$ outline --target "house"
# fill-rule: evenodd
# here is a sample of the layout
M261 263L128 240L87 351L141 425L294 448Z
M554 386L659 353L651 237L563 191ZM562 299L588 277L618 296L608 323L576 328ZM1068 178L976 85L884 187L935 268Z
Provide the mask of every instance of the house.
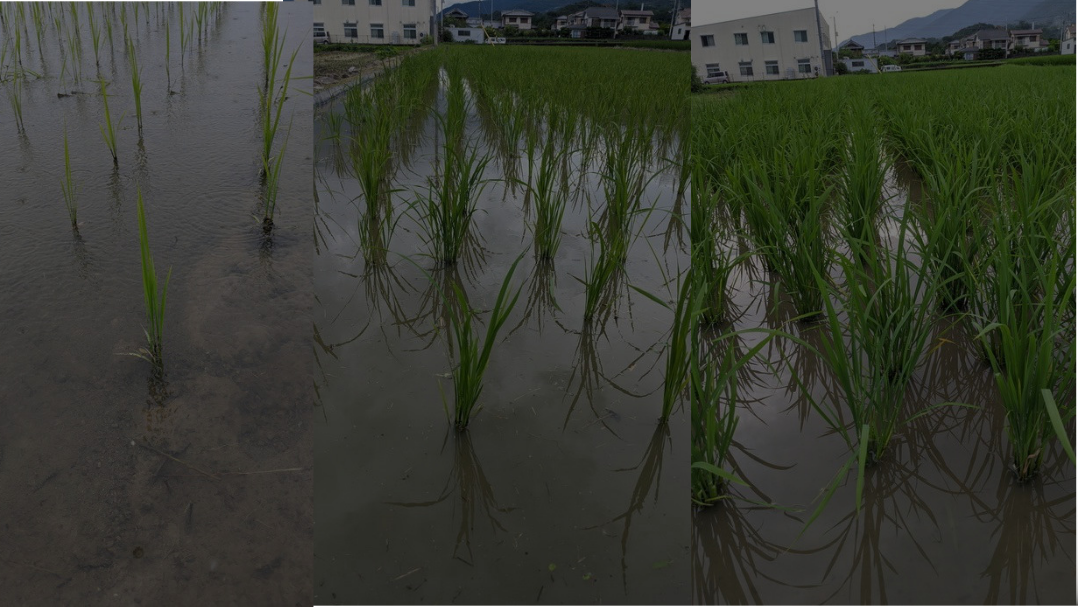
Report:
M1039 51L1041 47L1042 35L1042 29L1013 30L1009 32L1009 43L1011 48L1015 50L1023 49L1030 50Z
M469 42L479 44L486 42L486 36L484 28L480 27L445 27L452 37L453 42Z
M572 26L583 26L583 29L592 28L604 28L613 29L618 27L619 15L617 9L606 7L590 7L586 9L566 16L564 22L560 18L555 21L555 29L568 28Z
M619 31L624 31L628 33L657 34L657 24L653 22L654 14L651 10L622 10L619 15L620 19L618 26ZM652 30L652 25L656 25L656 30Z
M860 57L861 58L843 58L839 60L844 63L850 73L862 72L877 73L880 71L876 59Z
M671 30L671 40L688 40L690 34L691 12L691 8L687 8L679 11L675 18L675 21Z
M323 31L331 42L372 44L417 45L424 36L432 35L431 5L428 0L354 0L324 1L314 0L312 9L315 31Z
M1006 30L998 29L979 30L966 40L972 42L971 46L980 50L989 49L998 49L1009 50L1010 46L1010 35Z
M907 54L913 56L922 56L926 55L926 48L927 40L915 38L903 40L897 42L898 50L898 54Z
M958 50L964 47L963 40L957 39L949 42L947 47L944 53L949 56L953 56Z
M1075 25L1071 25L1064 28L1062 34L1062 38L1060 46L1061 54L1075 54Z
M849 40L838 48L840 52L845 51L849 52L854 57L859 58L863 56L864 50L864 46L853 40Z
M720 72L727 72L731 82L808 78L834 75L829 29L826 20L812 7L722 22L693 26L691 36L691 59L696 73L702 78L714 77Z
M536 14L529 11L516 9L501 12L501 27L515 27L521 30L531 30L533 27L532 17Z
M458 8L454 7L448 11L444 11L441 16L445 19L458 19L464 21L468 21L469 17L468 13Z

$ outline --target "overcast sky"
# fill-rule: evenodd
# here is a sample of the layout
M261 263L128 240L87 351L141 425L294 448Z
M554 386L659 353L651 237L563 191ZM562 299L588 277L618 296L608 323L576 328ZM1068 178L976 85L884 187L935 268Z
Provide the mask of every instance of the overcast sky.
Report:
M874 23L877 31L895 26L910 18L926 16L937 10L958 7L967 0L818 0L821 13L827 20L833 38L836 23L839 40L844 40L851 36L871 32ZM813 6L813 0L692 0L692 22L698 25L762 15Z

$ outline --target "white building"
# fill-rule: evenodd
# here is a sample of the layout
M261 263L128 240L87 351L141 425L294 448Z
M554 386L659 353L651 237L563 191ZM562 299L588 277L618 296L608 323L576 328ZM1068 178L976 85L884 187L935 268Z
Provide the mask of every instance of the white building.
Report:
M850 73L854 73L864 71L871 73L878 73L879 70L876 59L866 57L860 58L846 58L840 59L846 66Z
M693 27L691 35L691 56L695 71L702 78L716 75L720 71L728 72L731 82L740 82L808 78L833 74L830 34L826 21L813 7Z
M1075 54L1075 33L1076 29L1075 25L1069 25L1064 28L1062 34L1062 38L1060 46L1061 54Z
M486 40L486 36L483 28L479 27L447 27L444 30L449 32L452 37L453 42L472 42L478 44L483 44Z
M640 34L653 34L657 33L657 24L653 22L654 15L652 11L648 10L621 10L619 15L620 19L618 26L619 31L642 33Z
M324 31L332 43L390 44L405 45L414 44L418 45L424 36L432 35L434 7L433 0L313 0L314 32Z
M690 35L691 15L691 8L686 8L678 12L673 26L671 30L671 40L688 40Z
M907 54L913 56L926 56L926 50L927 40L923 39L905 39L897 42L898 50L898 54Z

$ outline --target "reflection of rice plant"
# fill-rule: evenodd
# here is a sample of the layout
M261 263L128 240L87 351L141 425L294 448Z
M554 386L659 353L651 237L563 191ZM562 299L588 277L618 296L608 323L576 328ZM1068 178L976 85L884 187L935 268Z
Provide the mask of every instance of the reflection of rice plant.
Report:
M454 391L454 411L452 422L458 431L466 429L470 419L478 410L478 400L483 387L483 379L497 335L519 298L520 288L510 297L509 290L512 276L522 257L518 257L511 266L503 282L491 313L490 319L482 344L472 326L474 312L470 306L462 289L454 283L454 292L458 305L449 305L450 313L449 318L454 340L457 363L453 371ZM447 403L446 411L449 416Z
M687 273L681 278L682 282L674 309L674 318L669 340L666 349L666 368L664 379L662 412L660 420L663 424L667 422L676 402L680 399L686 388L691 355L691 336L698 321L699 301L695 302L689 301L695 298L691 276Z
M158 291L157 277L149 245L141 189L138 189L137 203L140 246L145 304L147 315L147 326L145 333L147 338L148 348L142 350L140 356L149 361L159 370L163 367L162 350L163 343L165 306L168 283L171 275L171 267L168 273L163 287Z
M171 46L170 41L170 24L167 19L164 24L165 36L165 59L166 83L167 91L171 92L170 60L170 50Z
M15 119L16 126L19 133L25 133L25 128L23 120L22 107L22 79L21 75L17 74L13 78L8 93L9 101L10 101Z
M100 29L94 20L93 7L93 3L87 2L85 4L89 27L91 35L91 39L93 46L95 61L95 66L100 69L99 55L101 39L101 34Z
M105 124L101 126L101 131L107 145L114 160L114 166L118 167L117 144L114 126L112 122L108 104L108 97L106 89L106 81L102 78L99 82L104 111Z
M71 168L69 150L67 133L65 127L64 140L64 179L61 185L66 207L67 207L72 228L76 232L78 231L77 222L77 203L76 194L77 192Z

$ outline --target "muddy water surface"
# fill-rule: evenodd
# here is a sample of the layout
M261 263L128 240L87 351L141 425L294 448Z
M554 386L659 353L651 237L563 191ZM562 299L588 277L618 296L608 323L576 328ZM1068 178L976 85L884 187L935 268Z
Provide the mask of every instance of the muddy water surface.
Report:
M26 134L18 137L10 111L0 113L0 320L0 513L0 588L10 604L96 604L106 600L150 604L310 604L312 520L310 327L311 97L296 94L283 111L292 119L274 234L267 240L253 217L260 207L258 93L262 78L258 4L226 4L201 41L192 41L180 69L177 6L149 4L127 12L128 27L142 68L144 129L139 141L118 8L95 6L103 40L99 72L109 83L109 108L115 122L122 114L116 169L100 133L104 113L83 6L79 5L83 47L80 82L72 82L70 56L61 85L61 50L51 23L40 47L33 38L23 63L43 76L25 81L23 106ZM127 354L144 346L144 317L135 193L142 188L151 246L161 281L171 267L166 313L163 381L154 381L149 363ZM79 236L73 236L61 193L65 123L78 195ZM288 27L289 52L310 28L310 9L289 3L281 9L281 28ZM171 88L166 81L164 18L172 19ZM297 57L292 77L310 76L311 50L305 44ZM101 19L113 19L115 49L110 49Z

